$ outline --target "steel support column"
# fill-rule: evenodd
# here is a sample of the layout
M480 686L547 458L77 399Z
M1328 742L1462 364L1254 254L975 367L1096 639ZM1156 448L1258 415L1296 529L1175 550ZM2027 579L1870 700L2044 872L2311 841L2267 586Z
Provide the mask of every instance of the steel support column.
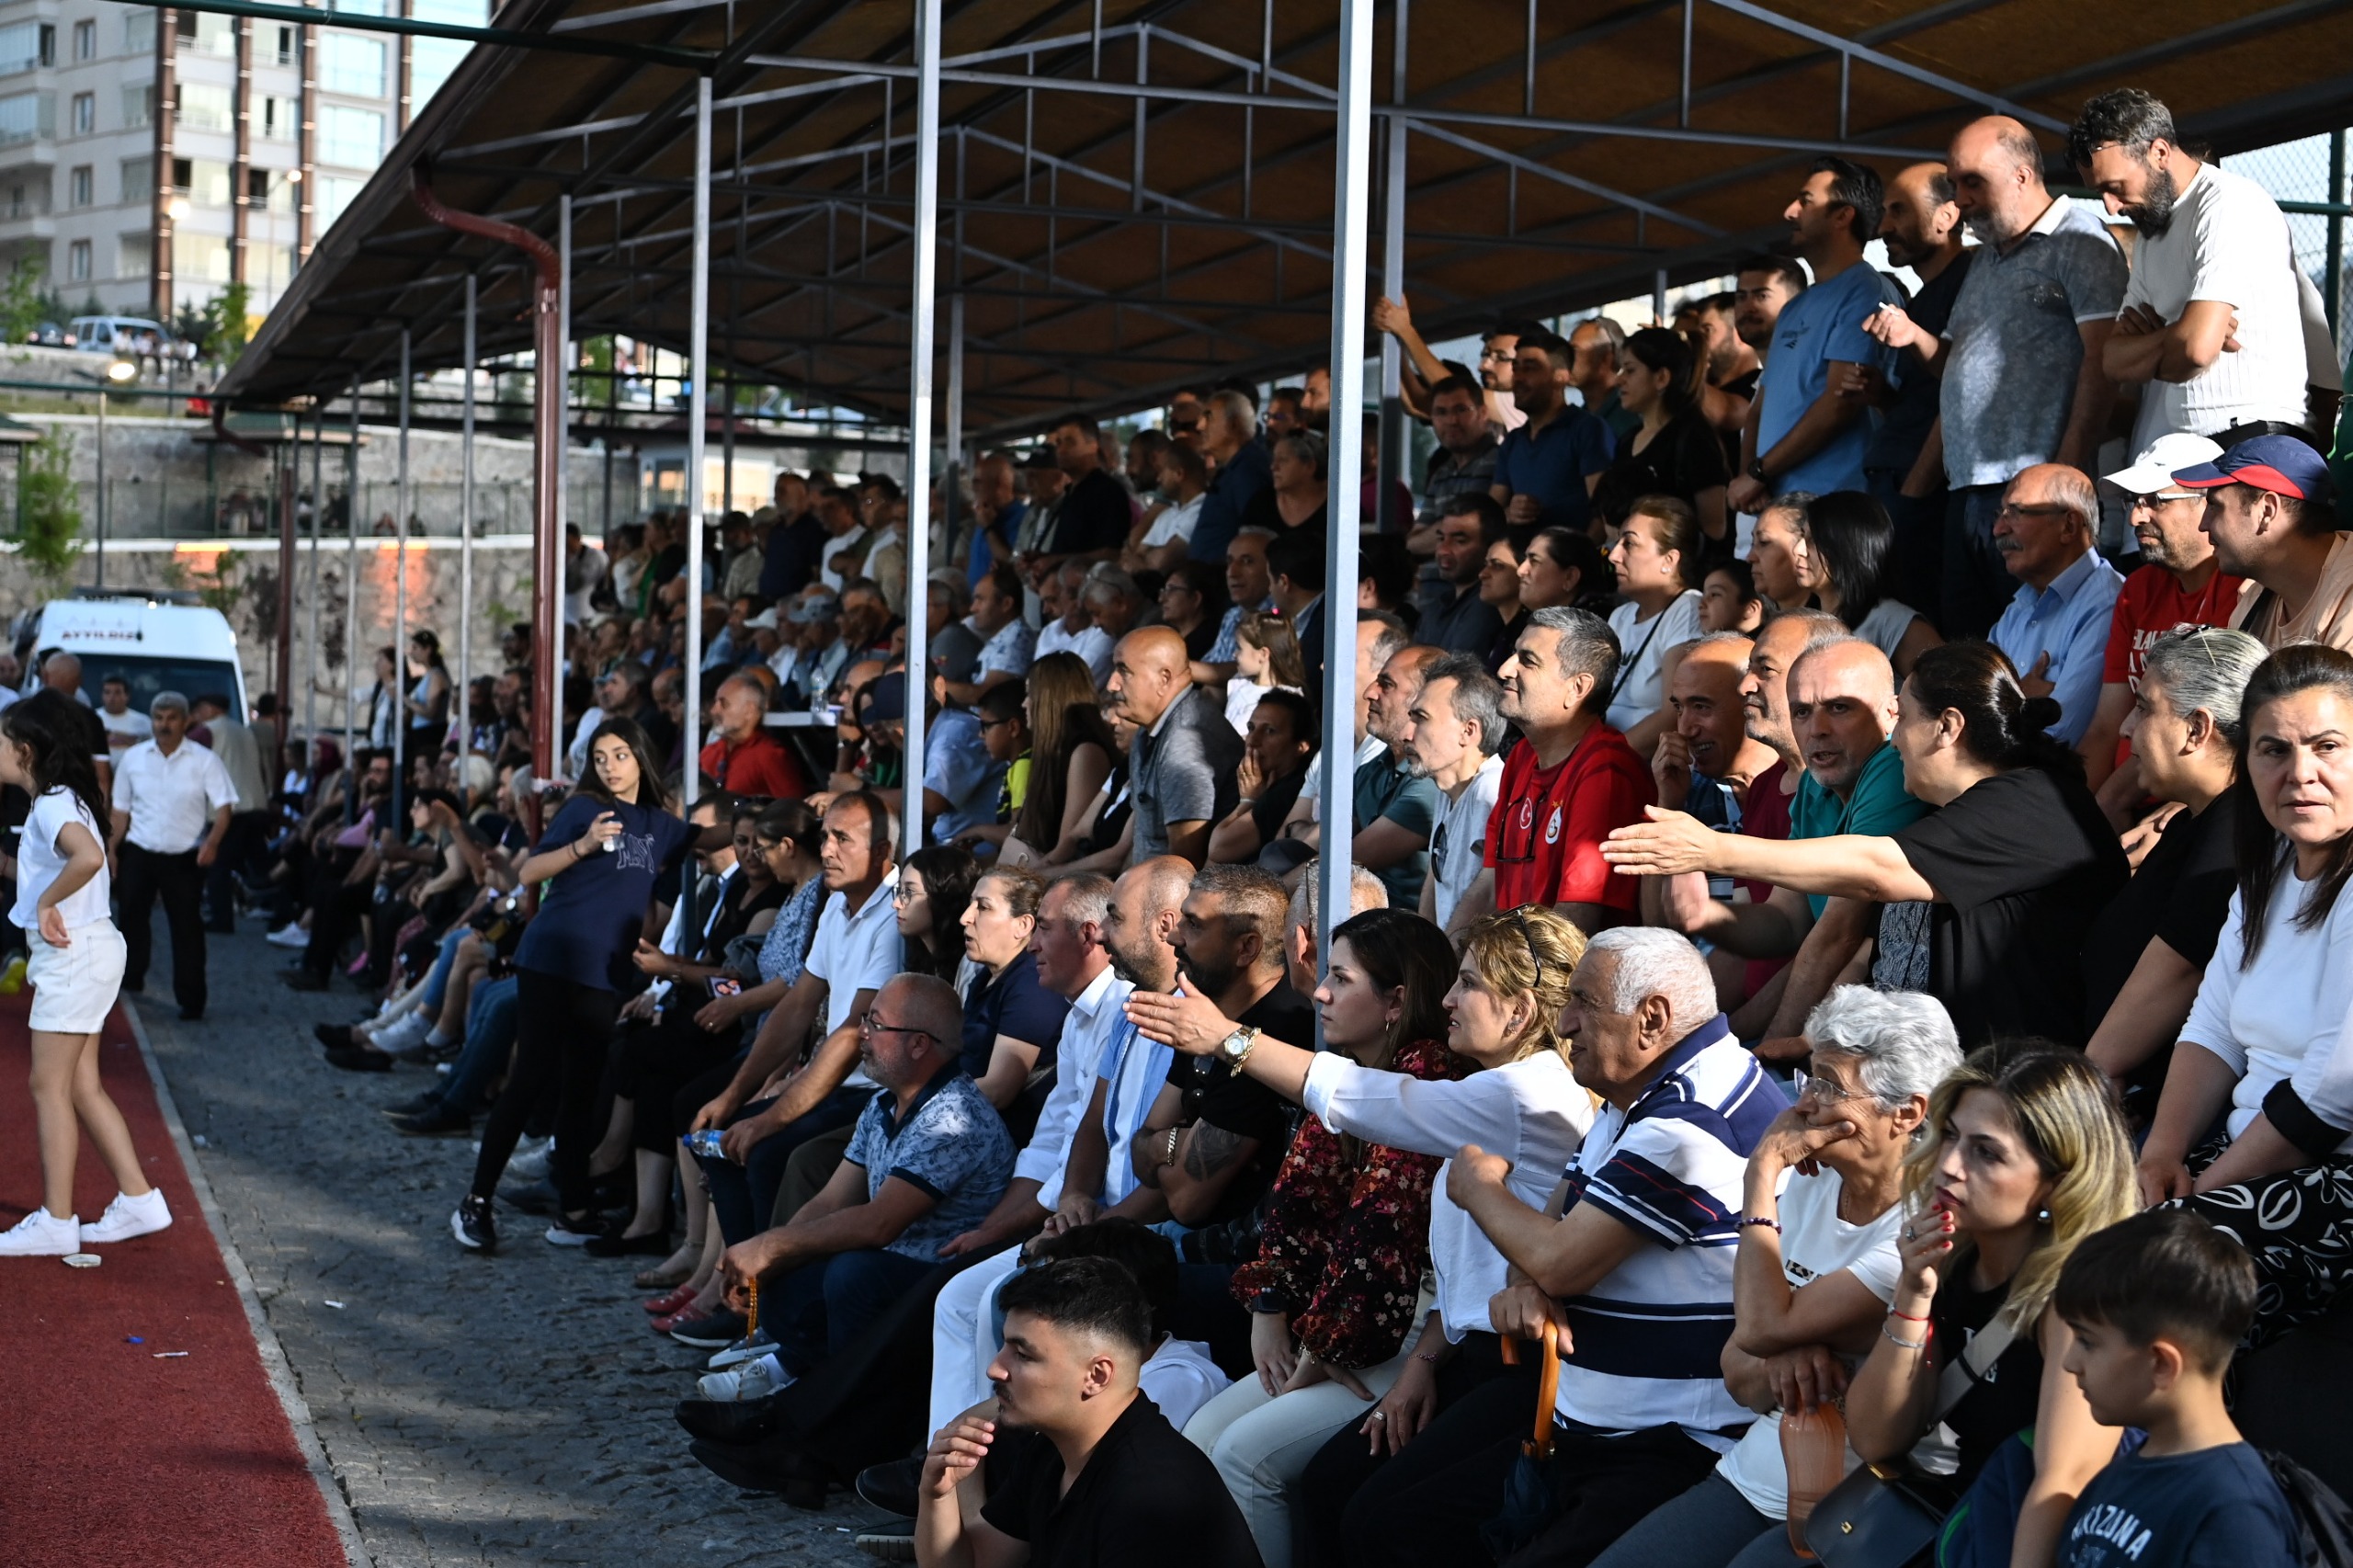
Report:
M308 556L308 619L305 653L305 740L315 740L318 733L317 711L319 674L321 574L320 544L324 508L323 466L324 407L313 407L311 494L312 513ZM355 790L346 788L347 817L350 816ZM346 756L345 765L350 767L354 759Z
M1329 962L1331 930L1348 917L1352 880L1354 727L1357 631L1355 607L1361 508L1361 423L1368 223L1370 213L1373 0L1343 0L1340 17L1331 335L1330 472L1339 477L1328 498L1325 589L1321 614L1324 670L1318 949L1320 971Z
M410 437L412 415L412 342L410 330L404 326L401 332L399 369L400 383L397 409L397 431L395 498L394 646L404 650L408 642L408 601L406 574L410 509ZM399 806L405 779L396 778L394 785L394 822L402 821ZM461 767L458 785L462 792L463 779Z
M929 572L931 447L933 433L935 328L938 257L938 157L942 6L939 0L916 0L917 123L915 149L915 208L912 257L907 559L908 574L904 776L911 785L904 793L902 861L925 845L922 786L928 681L927 617L922 597Z
M949 566L957 565L952 557L963 509L960 487L970 468L964 447L965 343L963 294L951 293L949 303L948 389L946 413L946 465L941 491L943 510L941 535L943 549L950 553ZM927 582L920 579L910 584L911 597L919 585L927 594Z
M470 678L473 574L478 301L478 279L471 270L465 279L462 348L464 384L461 415L460 543L459 665L460 681ZM540 753L536 738L551 721L541 707L540 683L535 671L532 694L533 773L535 780L543 781L553 775L549 759Z
M359 633L359 533L358 498L359 426L359 383L356 376L351 385L347 451L345 459L347 532L346 600L347 642L347 693L344 703L344 748L347 757L352 755ZM399 823L400 774L404 765L395 763L393 823ZM395 730L396 754L401 750L397 743L405 737L406 714L399 709L400 722ZM396 643L396 671L404 672L405 644Z
M568 458L571 371L574 358L572 334L572 196L567 192L559 199L558 285L558 314L562 358L555 369L560 436L556 465L555 508L556 551L553 564L556 610L551 628L551 657L556 677L557 710L553 729L560 741L565 734L563 701L566 634L568 553ZM548 369L541 367L539 374L545 377Z
M1403 535L1410 526L1410 518L1394 517L1396 486L1405 471L1406 420L1402 397L1403 350L1394 335L1383 333L1381 343L1381 392L1375 518L1381 530ZM1383 293L1393 301L1404 299L1408 122L1392 118L1386 127L1385 219L1383 243ZM1409 0L1397 0L1392 27L1392 103L1402 105L1407 97Z
M708 416L708 346L710 305L711 141L712 90L709 75L699 77L694 128L694 181L688 355L688 453L686 479L687 536L684 680L686 685L682 800L689 807L698 792L704 699L702 688L702 565L705 511L704 493Z

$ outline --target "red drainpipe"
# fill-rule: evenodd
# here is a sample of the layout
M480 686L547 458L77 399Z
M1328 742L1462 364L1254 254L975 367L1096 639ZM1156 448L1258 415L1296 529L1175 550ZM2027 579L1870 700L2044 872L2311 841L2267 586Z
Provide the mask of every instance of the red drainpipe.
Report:
M560 710L560 674L555 667L554 631L561 609L563 541L557 524L558 486L562 482L563 460L563 410L557 395L562 378L543 373L563 361L559 306L561 276L559 257L551 245L520 226L446 208L432 193L429 171L421 165L412 170L412 197L423 214L439 226L522 249L535 266L534 316L536 364L542 369L534 378L534 577L532 599L532 770L536 778L554 777L554 735Z

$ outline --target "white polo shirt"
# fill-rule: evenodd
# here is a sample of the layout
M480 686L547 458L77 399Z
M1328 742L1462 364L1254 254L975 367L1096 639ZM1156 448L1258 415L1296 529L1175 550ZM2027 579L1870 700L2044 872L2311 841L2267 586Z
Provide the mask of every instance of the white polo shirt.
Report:
M197 848L209 832L211 815L222 807L234 808L238 796L226 767L211 751L185 739L167 757L152 739L131 746L115 762L111 805L130 817L127 841L151 853L176 855Z
M1066 1014L1055 1058L1053 1087L1041 1108L1031 1139L1017 1161L1015 1176L1040 1182L1040 1203L1053 1208L1061 1197L1069 1152L1093 1095L1104 1050L1113 1030L1123 1022L1123 1004L1134 987L1106 966L1074 1000Z
M894 865L856 912L849 910L845 893L830 892L820 912L804 971L827 984L825 1031L829 1036L848 1022L858 991L878 991L904 967L893 899L898 869ZM859 1067L853 1067L843 1086L867 1086L873 1083Z

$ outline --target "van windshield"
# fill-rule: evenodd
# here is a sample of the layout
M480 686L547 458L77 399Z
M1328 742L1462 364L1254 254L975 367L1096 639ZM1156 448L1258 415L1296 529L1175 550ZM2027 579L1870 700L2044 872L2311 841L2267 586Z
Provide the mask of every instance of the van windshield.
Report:
M241 701L241 687L235 666L227 661L167 657L74 650L83 664L82 689L94 708L101 703L103 682L117 675L127 680L131 692L129 710L144 715L154 697L162 691L174 689L192 702L208 694L227 696L233 712ZM38 657L45 659L49 650L43 650Z

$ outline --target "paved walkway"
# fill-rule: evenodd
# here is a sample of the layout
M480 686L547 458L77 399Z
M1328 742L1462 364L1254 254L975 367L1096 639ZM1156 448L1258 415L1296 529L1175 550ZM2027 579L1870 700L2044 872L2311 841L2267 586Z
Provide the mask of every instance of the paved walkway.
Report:
M211 943L211 1017L193 1025L176 1020L160 917L157 966L140 1013L222 1212L310 1407L318 1434L376 1568L559 1564L832 1565L872 1562L851 1545L850 1527L879 1517L850 1497L816 1515L727 1486L694 1462L669 1412L700 1369L699 1354L650 1333L629 1279L644 1260L599 1261L544 1244L529 1217L502 1209L502 1253L488 1260L460 1252L445 1225L472 1168L469 1140L402 1138L376 1108L420 1089L422 1072L352 1075L325 1067L310 1029L315 1021L346 1021L365 1009L356 994L303 994L278 986L273 973L290 955L263 943L256 922Z

